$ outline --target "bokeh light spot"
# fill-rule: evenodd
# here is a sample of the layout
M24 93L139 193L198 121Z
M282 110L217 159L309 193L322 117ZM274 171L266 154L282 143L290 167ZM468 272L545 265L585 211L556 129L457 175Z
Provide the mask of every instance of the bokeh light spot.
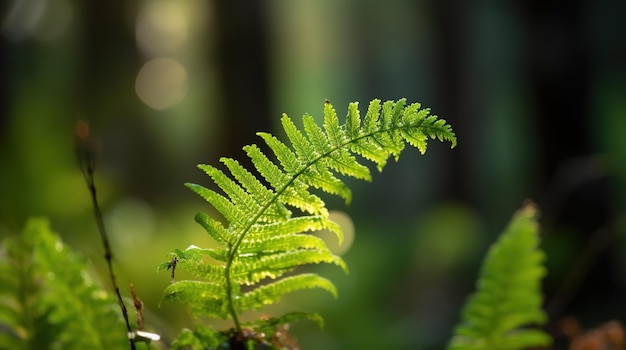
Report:
M149 57L153 57L167 55L171 54L187 41L188 36L189 26L189 18L187 9L181 2L163 1L154 1L143 7L137 17L135 29L136 39L137 45L144 54Z
M344 212L340 211L331 211L329 214L329 219L339 225L343 231L344 239L342 244L340 246L336 234L328 230L324 230L315 232L316 235L323 239L331 252L337 255L343 255L350 249L354 241L354 225L350 216Z
M8 38L15 41L23 40L31 35L37 25L44 16L47 8L48 2L35 0L23 0L21 1L16 1L10 6L2 24L2 30L4 35Z
M135 84L135 91L140 100L150 107L157 110L162 110L170 107L181 101L187 92L187 73L184 67L174 59L161 57L151 60L145 63L138 73Z
M66 32L75 16L73 5L66 0L58 0L53 2L49 2L45 15L33 30L33 36L38 39L44 42L48 42L58 38Z
M138 198L125 198L116 204L116 205L106 217L106 225L109 229L111 240L118 247L128 252L133 252L143 247L148 246L153 237L156 230L156 218L152 208L149 204Z
M74 16L74 10L73 5L66 0L47 1L43 0L22 0L15 1L9 6L8 11L2 23L2 32L9 40L18 41L33 37L44 42L51 41L60 37L68 28Z

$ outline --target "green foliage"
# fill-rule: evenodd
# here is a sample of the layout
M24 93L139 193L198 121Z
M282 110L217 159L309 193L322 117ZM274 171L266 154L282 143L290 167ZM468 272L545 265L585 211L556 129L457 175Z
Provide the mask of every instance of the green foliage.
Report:
M161 264L158 269L176 268L188 271L199 279L178 281L167 287L164 292L164 300L185 302L195 314L233 320L239 334L242 330L237 317L242 311L261 308L266 305L277 303L284 294L304 289L321 288L336 296L337 292L332 282L314 273L299 273L295 268L309 264L328 263L337 265L347 272L345 261L330 252L324 241L308 233L325 228L335 233L340 243L343 237L340 227L329 219L329 214L322 199L311 192L311 188L342 197L348 204L351 200L351 191L336 174L371 181L370 169L358 162L357 155L375 163L378 170L382 170L391 155L397 160L406 143L416 147L423 155L429 138L449 141L456 146L456 138L450 126L417 103L406 105L406 99L395 102L372 100L362 121L357 103L350 103L345 124L340 125L336 112L329 102L325 103L323 127L318 126L310 115L305 115L302 120L304 130L299 129L289 117L283 115L281 121L290 146L268 133L258 133L273 153L275 160L271 160L257 145L247 145L244 149L262 180L233 159L223 157L221 161L230 174L210 165L199 165L220 189L222 194L194 183L186 185L207 201L224 217L226 224L203 213L196 214L196 220L217 243L217 248L201 248L194 246L171 253L172 260Z
M293 312L278 317L266 318L262 318L250 324L246 324L241 333L233 329L225 331L218 331L211 327L200 324L196 324L193 330L187 329L183 329L172 344L169 350L190 349L237 349L243 347L247 349L293 349L297 348L288 333L288 329L284 326L292 321L307 318L317 323L321 327L323 323L322 318L315 314L297 312Z
M467 302L462 312L462 323L456 328L448 348L456 350L503 349L520 349L536 346L544 346L550 343L550 337L540 329L529 327L533 325L543 325L548 319L542 308L542 295L540 282L547 272L543 264L546 255L539 248L538 225L536 219L537 211L534 205L528 204L515 214L508 227L489 251L483 263L476 291Z
M89 269L85 260L68 249L51 229L46 219L31 219L27 223L22 235L17 239L6 238L3 242L0 258L0 348L5 349L118 349L128 347L125 328L117 303L92 279L96 274Z

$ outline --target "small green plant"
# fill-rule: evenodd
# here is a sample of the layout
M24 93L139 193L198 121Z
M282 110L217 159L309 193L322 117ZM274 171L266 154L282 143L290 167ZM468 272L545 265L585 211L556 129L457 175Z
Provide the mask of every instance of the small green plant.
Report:
M27 223L21 235L13 239L7 238L3 240L0 252L0 349L122 349L127 347L128 339L124 331L124 322L115 299L97 283L96 274L81 256L73 252L63 244L56 233L52 232L46 219L40 218L32 218Z
M521 349L549 345L551 340L547 333L529 326L546 324L548 318L542 308L542 295L540 282L547 272L544 266L545 254L539 247L538 225L536 220L537 210L533 203L528 203L515 214L509 225L489 251L483 263L477 283L477 290L466 303L462 312L462 322L456 329L448 347L449 350Z
M206 200L225 218L225 224L203 213L196 214L196 220L217 243L218 248L201 248L194 246L171 253L171 260L162 263L157 270L172 269L172 284L164 290L164 300L182 302L188 305L194 314L233 320L233 330L222 337L204 327L182 333L176 344L180 346L189 345L195 348L212 348L226 344L271 345L263 335L275 336L277 326L293 319L308 318L322 323L318 314L294 313L249 325L242 325L238 318L242 312L277 303L284 294L308 288L321 288L336 296L337 292L333 283L315 273L302 273L295 269L306 264L328 263L337 265L347 272L347 266L341 258L331 253L322 239L308 233L316 230L327 229L335 233L341 243L342 235L340 227L331 221L323 200L311 192L311 188L340 196L349 204L352 191L335 174L371 181L370 169L358 162L356 156L360 156L375 163L378 170L382 170L391 155L397 160L406 143L416 147L423 155L429 138L449 141L455 147L457 138L449 125L416 103L407 105L405 98L396 102L372 100L362 121L356 102L349 105L345 124L340 125L336 112L329 102L325 102L323 129L307 114L303 118L304 133L284 114L281 121L291 148L269 133L258 133L273 153L275 160L270 160L256 144L243 147L262 179L228 157L220 159L231 175L211 165L199 165L223 192L223 194L193 183L186 185ZM175 268L187 271L200 279L174 281Z

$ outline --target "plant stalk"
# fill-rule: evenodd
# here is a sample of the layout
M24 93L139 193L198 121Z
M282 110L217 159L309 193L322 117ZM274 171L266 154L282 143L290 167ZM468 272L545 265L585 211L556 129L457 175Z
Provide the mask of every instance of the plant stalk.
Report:
M75 128L77 147L77 154L80 167L88 187L92 200L94 213L101 239L105 252L105 259L107 263L110 281L116 293L117 299L123 315L126 325L128 334L130 335L132 332L128 316L128 312L123 300L118 286L115 277L112 263L113 259L113 255L105 228L102 214L99 206L94 178L95 164L95 144L89 133L89 125L84 121L78 121ZM134 338L129 336L130 348L131 350L135 350L135 343Z

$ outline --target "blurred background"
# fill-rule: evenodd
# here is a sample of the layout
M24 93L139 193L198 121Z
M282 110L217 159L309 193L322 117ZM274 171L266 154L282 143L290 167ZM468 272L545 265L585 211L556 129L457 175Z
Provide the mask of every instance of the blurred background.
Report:
M321 120L324 100L328 98L343 117L350 101L359 101L363 114L370 99L418 101L451 124L458 137L458 148L432 141L424 157L412 148L374 177L373 184L348 180L354 194L351 206L325 195L328 205L350 236L339 250L351 268L348 276L335 267L319 266L314 269L337 283L339 300L319 290L296 293L265 313L299 310L320 312L327 322L323 332L305 321L291 328L304 349L441 349L450 336L466 297L472 292L483 254L526 198L537 202L541 211L542 236L549 272L544 284L547 308L552 323L571 316L588 329L610 320L626 320L626 84L626 1L452 1L448 0L336 1L241 1L163 0L137 1L17 0L0 4L0 234L17 236L29 216L47 216L66 242L83 253L103 272L105 265L88 192L75 158L74 124L86 119L99 143L96 183L116 258L116 270L123 294L132 280L148 311L145 321L168 341L193 321L182 305L158 303L163 289L169 282L169 274L154 271L173 249L212 244L193 217L196 211L213 212L209 205L182 185L188 181L210 186L209 178L196 168L197 163L216 164L222 155L245 161L242 145L260 142L256 131L268 131L283 137L278 123L282 112L297 120L306 112Z

